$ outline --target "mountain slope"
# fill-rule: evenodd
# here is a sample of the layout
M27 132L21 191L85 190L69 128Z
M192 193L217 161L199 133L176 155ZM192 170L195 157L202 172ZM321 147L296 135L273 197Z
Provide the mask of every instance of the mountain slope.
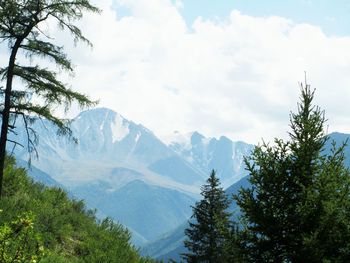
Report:
M57 188L46 187L31 180L24 169L17 167L14 158L6 158L3 193L0 204L0 236L2 257L1 262L35 262L50 263L54 262L77 263L87 262L92 263L100 263L104 262L115 263L125 262L134 263L154 262L153 260L141 257L138 251L130 242L130 234L124 227L109 220L97 221L93 212L86 209L84 202L70 199L65 191Z
M158 240L149 244L142 249L142 254L151 256L154 258L158 258L166 262L171 259L178 261L180 260L180 254L185 252L186 250L183 244L185 238L184 232L188 225L187 220L186 220L174 230L166 234Z
M22 160L17 160L16 163L18 167L21 167L27 170L28 175L36 182L40 183L46 186L52 187L56 187L64 189L64 186L56 181L51 176L32 165L29 166L28 163Z
M39 160L33 159L33 164L39 169L49 174L56 180L65 185L73 185L82 181L92 181L96 179L100 179L104 169L110 169L119 166L134 169L142 172L145 176L150 175L147 179L155 183L159 183L154 174L148 167L162 159L165 163L168 157L172 161L177 155L157 138L154 134L143 126L127 120L120 115L108 109L101 108L83 112L76 118L72 121L71 128L76 139L78 140L78 144L74 144L66 138L55 136L56 129L46 121L35 122L33 129L37 131L39 138L39 144L37 148L39 155ZM181 159L178 159L176 165L186 170L192 170L191 175L190 182L184 182L175 177L170 177L166 174L160 174L164 181L168 180L168 185L172 182L179 183L186 183L191 184L195 182L199 183L203 176L200 171L192 169L188 163ZM16 148L16 156L22 159L27 160L26 149ZM26 134L20 131L20 136L16 137L21 142L26 142ZM86 167L82 172L80 167Z
M212 169L216 169L218 178L219 178L224 186L228 186L243 177L246 173L243 163L244 156L249 155L254 146L243 142L234 142L222 135L219 139L213 138L205 138L202 134L195 132L183 135L177 132L176 132L165 140L171 149L178 153L181 157L185 159L195 167L205 173L205 179Z
M190 207L198 194L198 188L202 181L204 174L180 157L146 128L124 118L119 114L107 109L102 108L82 112L72 121L71 128L79 144L75 144L67 138L57 136L55 128L47 121L37 121L33 127L39 135L39 143L37 147L39 158L32 158L33 174L40 177L44 183L62 186L69 190L73 195L86 201L89 208L97 208L99 216L109 216L123 223L133 231L136 240L140 243L149 241L173 229L190 215ZM20 162L28 160L27 149L15 148L15 154ZM26 134L22 127L16 139L26 146ZM138 219L137 213L144 207L148 208L144 216L146 220ZM163 217L159 218L161 213L165 213ZM158 229L153 225L156 221ZM153 198L158 198L155 203ZM128 193L128 199L124 196Z
M184 232L187 227L188 229L188 223L186 219L178 228L171 232L165 235L160 239L145 246L142 252L144 255L148 255L155 258L162 260L166 262L171 259L178 261L181 259L180 254L186 252L186 248L184 247L183 242L186 238ZM230 199L233 194L237 194L240 188L249 186L248 176L246 176L225 190L226 194ZM233 216L237 218L238 211L239 213L236 203L232 202L229 211L233 212Z
M191 210L190 206L194 203L194 199L176 190L171 190L156 186L149 185L140 180L136 180L129 183L116 191L112 191L108 189L108 185L99 184L98 186L94 185L86 186L85 185L74 188L73 191L78 197L86 196L90 193L94 194L85 200L89 203L94 203L94 207L98 207L106 215L110 216L143 236L147 240L154 240L166 232L173 229L187 219L191 214Z
M242 167L243 155L249 152L252 146L241 142L236 143L223 136L219 139L211 138L206 138L198 133L192 133L189 139L188 147L184 144L173 141L170 145L165 144L149 130L143 126L126 119L117 113L105 108L98 108L80 113L71 123L71 129L79 144L74 144L71 140L56 135L56 129L48 122L44 120L35 122L33 128L39 134L39 143L37 147L39 158L32 158L32 166L37 169L36 174L42 173L48 175L54 181L66 188L71 194L86 201L89 208L97 208L99 217L110 216L114 219L120 221L132 230L138 244L154 240L175 228L190 216L190 206L199 196L199 188L205 181L211 169L216 169L224 184L229 185L241 178L244 174ZM15 155L20 160L26 161L28 157L26 149L16 148ZM15 139L26 146L26 134L22 128ZM138 218L143 208L147 208L143 213L144 221Z
M188 227L187 223L183 223L179 228L160 239L152 243L147 245L144 249L143 253L146 255L152 255L152 256L165 261L172 259L179 261L180 259L180 254L186 251L183 245L183 240L185 239L184 230ZM341 133L331 133L325 147L324 153L329 153L332 146L332 141L334 141L338 147L348 140L350 140L350 135ZM249 177L250 176L246 176L241 179L235 183L230 186L225 190L226 193L230 198L233 194L237 194L241 188L250 188ZM348 145L345 149L345 163L350 169L350 146ZM235 217L239 216L239 209L234 201L233 201L229 209L229 210L233 212Z

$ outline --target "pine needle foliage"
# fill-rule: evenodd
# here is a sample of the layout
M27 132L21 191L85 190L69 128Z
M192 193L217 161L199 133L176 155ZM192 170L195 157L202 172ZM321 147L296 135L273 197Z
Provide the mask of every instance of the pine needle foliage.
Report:
M82 42L92 45L74 23L83 17L84 12L99 13L99 9L86 0L0 0L0 41L7 44L9 52L8 65L0 69L0 77L5 85L0 90L1 133L0 140L0 196L2 192L2 186L6 144L10 142L17 146L26 147L30 153L35 153L35 145L37 141L36 134L31 125L37 119L44 118L56 125L59 134L72 135L68 120L57 117L54 113L54 109L58 106L62 107L67 111L73 102L77 103L80 107L88 107L96 104L87 97L73 90L65 83L58 79L59 72L66 72L73 75L73 67L63 48L54 44L54 37L49 35L42 31L42 24L46 21L56 21L60 29L68 31L72 36L75 43ZM23 122L27 131L28 145L24 146L8 138L8 132L16 133L16 122L18 118ZM48 61L57 70L39 65L44 61ZM20 86L14 86L14 80L18 80L16 84L22 82ZM17 59L20 55L28 60L22 59Z
M313 105L314 93L306 82L301 88L301 97L297 113L290 113L290 124L289 141L276 139L274 146L266 143L256 147L251 156L246 158L245 162L250 175L251 187L243 189L234 197L242 212L243 230L240 235L240 242L249 262L348 262L350 258L349 242L350 234L350 175L348 170L344 165L344 151L345 143L338 147L334 143L331 151L327 153L323 150L328 138L324 130L325 120L325 113L318 107Z
M189 252L182 255L186 262L206 262L210 263L219 262L228 262L229 258L227 246L231 232L231 223L230 219L231 213L227 212L230 202L224 191L220 186L220 182L213 169L207 181L207 184L203 185L201 189L202 200L198 202L192 207L193 211L192 219L189 223L189 227L184 231L188 239L183 242Z

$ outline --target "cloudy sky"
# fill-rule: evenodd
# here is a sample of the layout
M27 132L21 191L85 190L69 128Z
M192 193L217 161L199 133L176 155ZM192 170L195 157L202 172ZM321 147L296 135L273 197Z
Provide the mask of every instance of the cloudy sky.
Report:
M68 80L74 88L100 101L99 106L111 108L127 118L144 125L160 136L177 130L183 133L196 130L207 136L218 136L225 135L235 140L242 140L253 143L278 137L286 137L290 110L295 111L300 89L298 83L304 80L305 70L308 81L316 91L316 103L326 111L328 131L350 132L350 0L219 0L95 0L95 4L104 10L102 15L87 15L80 23L83 33L93 42L93 49L80 45L74 47L64 33L55 33L58 42L64 44L76 67L75 78Z

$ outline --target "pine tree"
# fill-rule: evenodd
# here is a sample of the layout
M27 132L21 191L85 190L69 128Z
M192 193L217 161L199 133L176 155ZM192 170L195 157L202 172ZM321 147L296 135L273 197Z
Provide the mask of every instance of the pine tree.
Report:
M0 105L1 123L0 146L0 197L2 192L2 187L6 145L9 141L16 146L21 144L8 139L8 132L16 133L16 121L19 117L24 124L28 135L28 143L26 147L30 153L35 151L36 136L31 124L39 118L45 118L57 126L59 133L71 135L71 131L68 125L68 121L55 116L54 108L61 105L67 110L73 101L82 107L90 106L94 104L88 97L72 90L57 78L58 72L49 68L41 67L37 63L42 63L45 58L61 71L73 73L73 68L62 47L58 46L53 43L54 38L41 30L41 26L46 20L56 21L62 30L67 30L73 37L75 42L80 41L90 44L78 27L74 25L75 21L81 19L85 11L92 12L100 12L97 8L90 4L88 0L75 0L71 1L61 0L0 0L0 41L8 44L9 50L8 66L0 69L0 78L5 81L4 87L0 89ZM17 78L23 85L16 88L13 84ZM28 59L25 63L25 59L18 60L19 53Z
M230 203L224 191L220 186L220 183L213 170L205 185L202 186L201 190L202 200L196 203L194 207L192 207L193 211L192 219L189 223L189 227L185 231L187 238L184 243L189 252L182 255L183 258L188 262L206 262L210 263L219 262L228 262L229 255L228 255L226 246L229 240L231 224L230 219L231 214L227 210L230 204Z
M323 151L325 144L328 139L324 131L325 116L323 111L313 105L314 92L310 90L310 86L306 82L301 91L301 101L298 105L298 112L291 115L291 125L290 140L286 142L276 139L273 147L265 143L256 147L251 156L246 158L245 162L250 175L251 188L243 189L235 198L242 211L242 220L245 224L241 236L241 244L250 262L325 262L329 260L333 262L344 262L348 260L350 226L350 177L349 172L344 166L344 145L337 149L334 144L332 152L328 155Z

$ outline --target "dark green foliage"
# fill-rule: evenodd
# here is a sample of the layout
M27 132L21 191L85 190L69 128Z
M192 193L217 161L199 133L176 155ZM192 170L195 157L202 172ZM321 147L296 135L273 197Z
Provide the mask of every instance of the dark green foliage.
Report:
M5 84L0 90L0 106L1 122L0 145L0 197L2 193L2 186L6 144L10 141L14 147L19 145L26 148L30 153L35 152L35 146L37 142L36 133L30 126L38 119L44 118L56 125L59 134L72 135L69 126L69 121L55 116L54 109L61 106L67 111L73 102L77 103L80 107L88 107L96 104L85 95L74 91L58 79L58 73L64 71L72 75L73 69L71 62L65 53L63 47L58 46L53 43L54 37L40 29L42 23L48 20L57 22L60 29L68 31L72 36L75 42L81 41L91 45L74 22L82 18L84 12L99 12L98 8L90 4L89 0L75 0L71 1L59 0L0 0L0 41L8 44L9 51L8 66L0 69L0 78ZM23 123L27 132L28 145L21 145L7 137L9 132L16 134L16 124L18 120ZM19 80L24 85L13 86L14 80ZM51 67L41 67L42 62L49 62ZM19 54L28 59L18 60Z
M239 240L240 230L238 224L231 221L231 225L230 225L224 248L225 253L226 257L226 262L231 263L241 263L245 262L243 252L242 254L241 248L239 244Z
M290 140L286 142L276 139L273 147L265 143L256 147L251 157L246 158L246 165L250 175L251 188L242 189L235 198L242 211L244 228L240 235L241 244L250 262L349 262L350 214L350 178L349 171L343 166L344 156L344 145L337 149L335 145L330 155L326 156L322 151L327 139L324 132L324 125L325 121L324 112L312 105L314 94L307 83L302 89L301 102L298 106L298 112L291 115L291 125Z
M187 240L184 241L185 247L190 251L181 256L188 262L235 262L230 260L230 254L233 250L231 245L234 241L233 236L234 232L230 220L230 213L226 211L230 204L230 202L220 185L219 179L215 175L215 171L212 172L206 184L202 186L201 191L203 198L201 201L197 202L193 209L192 219L189 223L190 227L184 231L187 236Z
M30 223L30 232L27 241L28 247L27 251L31 251L33 256L37 255L35 248L40 244L45 252L41 262L47 263L51 262L80 263L84 262L89 263L97 263L104 262L108 263L141 262L153 262L152 260L141 257L138 252L130 243L130 234L127 229L120 225L115 223L110 219L106 219L100 222L96 220L94 211L86 210L85 206L83 202L69 199L63 190L55 188L47 188L40 184L34 183L28 178L24 169L15 167L14 158L8 158L6 162L4 195L0 204L0 208L3 212L0 215L0 243L1 241L1 233L10 225L19 220L26 219L26 213L30 213L31 217L28 219ZM17 244L21 239L16 239Z

